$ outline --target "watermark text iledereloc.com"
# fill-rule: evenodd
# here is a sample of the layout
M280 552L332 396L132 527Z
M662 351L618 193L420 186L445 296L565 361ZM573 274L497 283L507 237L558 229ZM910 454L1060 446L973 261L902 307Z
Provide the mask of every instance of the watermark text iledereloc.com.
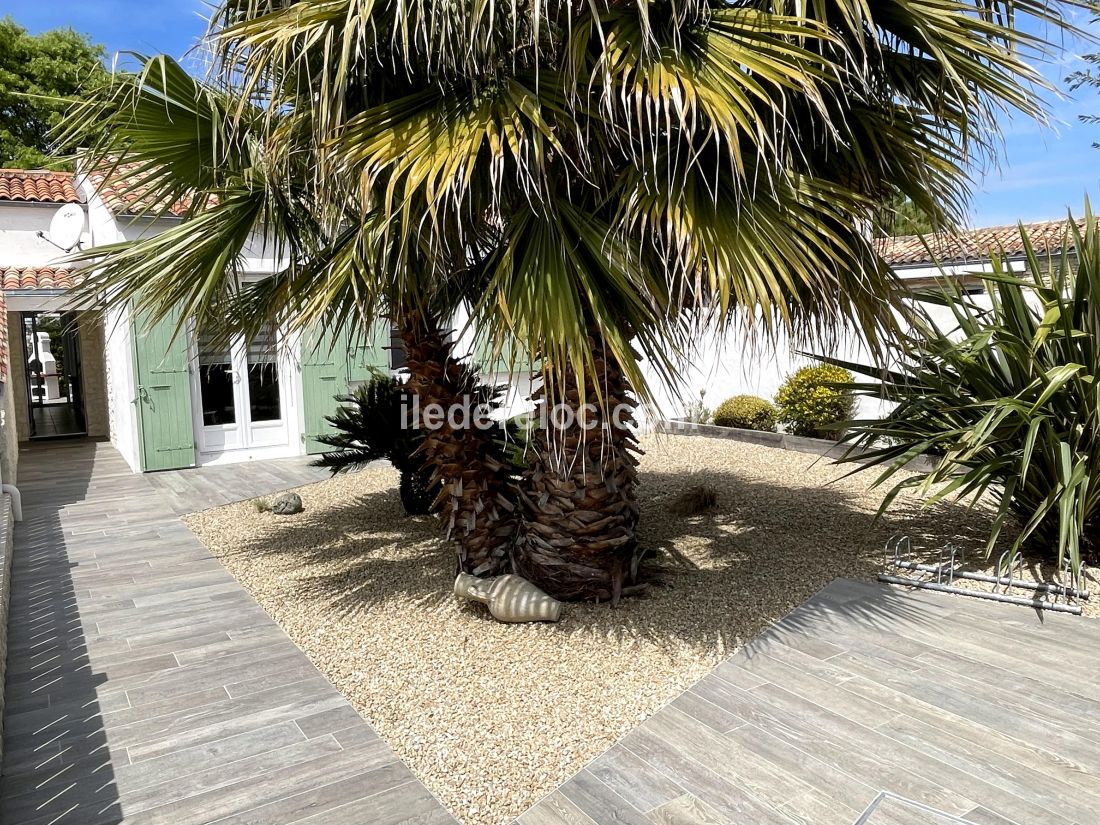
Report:
M495 427L505 429L510 424L525 429L547 429L568 430L576 426L587 431L610 425L615 428L627 428L632 424L633 406L626 404L616 404L607 415L597 403L587 403L577 406L561 403L550 405L540 403L533 412L526 412L514 417L495 415L492 406L472 396L463 396L461 401L446 406L435 402L421 406L419 396L414 395L401 405L401 425L403 429L423 429L428 431L473 429L486 431Z

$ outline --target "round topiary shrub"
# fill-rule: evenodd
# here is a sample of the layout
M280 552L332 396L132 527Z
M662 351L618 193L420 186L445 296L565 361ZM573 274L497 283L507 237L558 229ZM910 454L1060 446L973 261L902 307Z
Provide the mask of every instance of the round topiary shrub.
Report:
M777 412L775 407L765 399L749 395L737 395L719 405L713 416L714 425L761 431L774 432L776 428Z
M851 419L855 404L855 396L852 390L833 385L852 383L854 376L845 369L830 365L821 365L801 368L788 377L777 393L776 398L780 421L795 435L838 439L840 431L830 426Z

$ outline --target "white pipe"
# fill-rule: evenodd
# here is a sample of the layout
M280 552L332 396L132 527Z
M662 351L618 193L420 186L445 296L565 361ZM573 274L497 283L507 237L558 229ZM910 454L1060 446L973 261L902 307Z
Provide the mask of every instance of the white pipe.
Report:
M23 518L21 502L21 493L15 485L5 483L0 485L0 492L5 493L11 496L11 502L13 515L15 522L21 522Z

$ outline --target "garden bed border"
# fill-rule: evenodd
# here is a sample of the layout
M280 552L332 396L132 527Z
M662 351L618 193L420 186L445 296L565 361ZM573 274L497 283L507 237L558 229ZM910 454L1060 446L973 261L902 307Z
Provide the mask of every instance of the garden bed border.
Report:
M814 454L833 459L839 459L850 449L849 445L830 440L793 435L788 433L757 431L740 428L697 423L676 419L665 419L658 422L656 429L659 433L720 438L804 453ZM929 456L921 456L907 463L906 468L915 472L923 473L935 470L936 460ZM858 455L865 451L855 450L852 455Z

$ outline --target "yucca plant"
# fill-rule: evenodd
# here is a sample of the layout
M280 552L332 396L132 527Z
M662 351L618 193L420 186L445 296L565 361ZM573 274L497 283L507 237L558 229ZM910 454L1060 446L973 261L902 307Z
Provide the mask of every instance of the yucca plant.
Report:
M1028 272L1016 275L1002 257L994 259L992 273L981 277L986 288L982 295L969 295L957 280L944 278L942 290L920 293L911 330L893 349L898 366L889 372L824 358L877 380L853 385L857 391L898 404L884 419L853 422L846 440L863 452L846 459L882 469L875 484L891 481L911 459L928 452L943 456L934 470L905 477L894 485L882 504L884 511L902 490L915 490L930 504L952 496L974 501L985 495L997 504L989 545L990 551L1010 522L1020 527L1013 549L1025 544L1057 558L1059 565L1068 557L1076 571L1084 558L1096 559L1100 530L1100 357L1100 236L1088 207L1084 227L1067 222L1065 245L1058 257L1038 255L1022 229ZM949 323L932 319L934 306L949 309Z

